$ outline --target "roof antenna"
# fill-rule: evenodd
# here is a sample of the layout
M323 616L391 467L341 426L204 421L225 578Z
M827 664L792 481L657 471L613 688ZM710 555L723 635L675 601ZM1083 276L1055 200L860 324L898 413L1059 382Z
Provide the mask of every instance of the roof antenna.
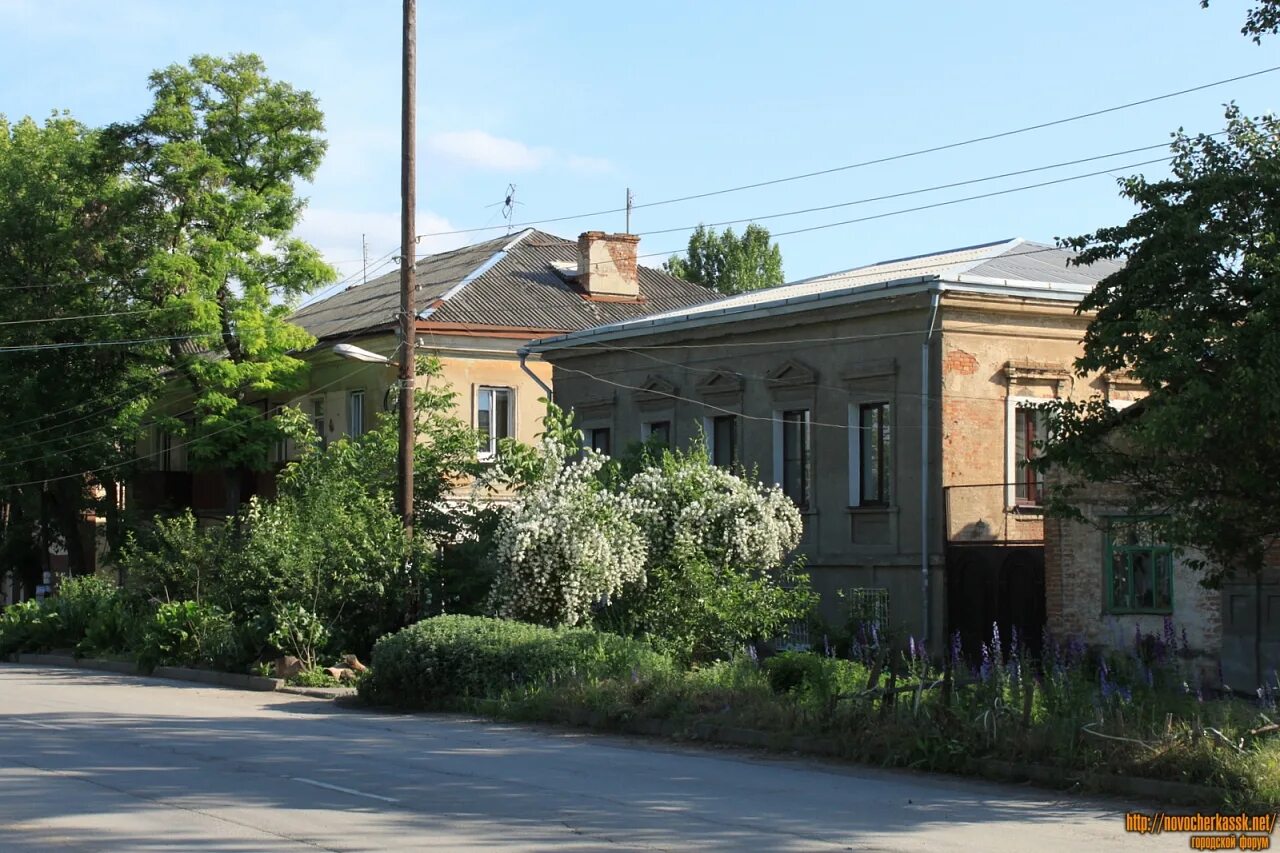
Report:
M505 196L503 201L486 206L493 207L501 206L501 215L507 223L507 232L509 235L513 224L513 218L516 205L523 205L523 203L516 200L516 184L508 184Z
M630 224L634 198L630 188L626 188L626 203L625 207L626 213L626 224L625 233L630 234L631 232L631 228Z

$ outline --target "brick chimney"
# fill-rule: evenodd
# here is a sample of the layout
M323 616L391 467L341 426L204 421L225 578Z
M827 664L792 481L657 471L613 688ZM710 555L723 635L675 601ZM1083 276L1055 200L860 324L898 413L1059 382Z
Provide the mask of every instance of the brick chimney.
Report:
M608 234L597 231L589 231L581 234L578 239L578 281L589 297L620 300L638 300L640 296L638 280L637 249L640 237L629 234Z

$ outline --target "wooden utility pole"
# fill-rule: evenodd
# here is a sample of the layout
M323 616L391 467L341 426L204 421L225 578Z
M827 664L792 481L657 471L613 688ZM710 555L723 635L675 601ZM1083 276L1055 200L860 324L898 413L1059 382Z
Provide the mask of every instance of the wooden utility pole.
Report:
M401 349L398 360L400 385L399 402L399 507L406 536L411 538L413 530L413 468L416 437L414 403L416 340L415 222L416 188L415 148L416 140L416 0L404 0L403 23L402 138L401 223L402 227L400 275L401 295L400 323L401 333Z

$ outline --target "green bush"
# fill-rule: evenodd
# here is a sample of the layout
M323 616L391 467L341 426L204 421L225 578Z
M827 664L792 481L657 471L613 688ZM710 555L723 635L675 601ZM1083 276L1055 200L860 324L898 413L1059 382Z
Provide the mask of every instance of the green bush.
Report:
M816 699L825 700L844 694L852 693L866 686L866 668L856 662L837 658L825 657L809 652L785 652L764 660L763 667L771 688L776 694L791 693L806 695Z
M245 652L231 615L216 606L188 600L162 604L158 607L143 634L139 656L139 666L148 670L160 665L186 666L230 670L244 664Z
M136 633L138 620L113 582L96 576L66 578L61 584L57 594L41 600L31 600L8 607L0 618L0 654L28 651L72 650L78 655L121 652L127 649Z
M484 617L448 615L428 619L380 639L373 649L371 674L360 682L361 695L373 703L411 707L441 707L461 699L496 698L508 692L533 689L550 684L611 678L642 678L673 670L672 662L640 641L588 629L572 628L555 629Z

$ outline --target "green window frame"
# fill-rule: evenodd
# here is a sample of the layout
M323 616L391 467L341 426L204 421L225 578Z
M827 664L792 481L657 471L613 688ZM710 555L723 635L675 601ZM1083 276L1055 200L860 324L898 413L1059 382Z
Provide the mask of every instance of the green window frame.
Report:
M1113 518L1108 521L1104 535L1104 567L1106 612L1110 614L1146 614L1167 615L1173 613L1173 549L1157 541L1150 519L1132 518Z

